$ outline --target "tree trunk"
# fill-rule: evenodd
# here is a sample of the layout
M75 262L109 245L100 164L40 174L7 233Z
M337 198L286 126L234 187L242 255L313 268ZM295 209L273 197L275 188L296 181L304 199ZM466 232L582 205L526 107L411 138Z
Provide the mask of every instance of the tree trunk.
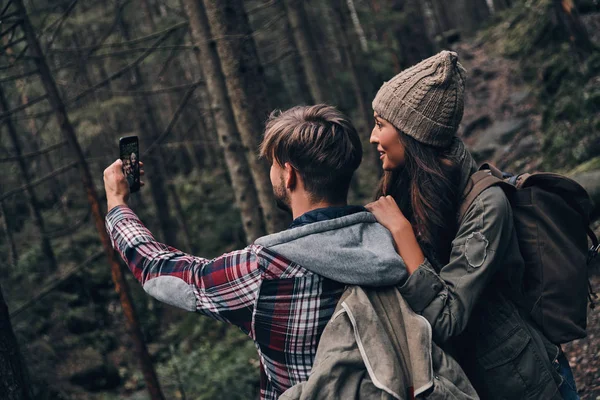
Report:
M433 55L434 51L434 46L428 36L421 1L419 0L394 0L392 7L392 11L402 13L404 23L394 25L394 35L398 43L401 62L401 68L404 69L416 64L424 59Z
M205 9L212 35L218 38L216 45L232 108L242 141L247 150L247 156L263 213L266 227L270 234L284 229L286 222L285 217L276 207L266 163L258 159L257 152L266 119L270 111L263 68L259 61L254 41L242 0L204 0Z
M377 38L380 43L384 44L386 52L390 53L390 57L391 56L395 74L401 73L402 69L401 64L399 56L392 43L390 36L387 31L386 27L376 21L374 29ZM381 6L379 0L371 0L371 8L373 12L377 17L381 12Z
M73 127L66 112L65 106L40 47L36 33L33 28L22 0L12 0L22 20L22 25L28 45L29 50L39 72L40 78L57 119L58 126L68 142L78 162L82 180L92 212L97 230L99 234L111 268L113 281L125 315L125 320L134 344L134 349L139 359L145 382L152 400L164 400L152 362L146 346L132 302L127 283L124 277L121 265L117 259L108 235L105 229L104 216L101 210L97 194L90 171L79 144Z
M324 79L325 75L320 66L313 41L309 31L309 25L304 6L304 2L295 0L284 0L283 2L293 35L295 48L297 48L301 58L307 83L314 103L324 103L328 101L326 94L327 92L327 84Z
M218 139L224 153L226 165L231 180L236 202L240 210L247 241L251 242L265 234L265 230L257 194L246 155L235 121L222 71L220 65L215 43L211 38L207 17L201 0L183 0L184 6L190 22L190 28L193 39L200 50L197 54L199 63L202 68L211 102Z
M438 25L438 31L437 33L441 35L448 30L456 28L456 24L452 17L452 11L448 4L448 0L429 0L433 12L434 18Z
M7 306L3 297L2 290L0 286L0 398L4 400L27 400L32 398L29 387L28 376L25 364L19 351L19 347L13 331Z
M343 63L346 67L350 75L352 89L356 103L357 114L359 117L357 125L358 132L363 132L361 137L364 150L363 163L363 170L367 171L367 176L378 176L381 172L379 154L374 146L370 145L369 140L373 118L373 111L370 104L364 99L372 97L369 89L364 86L370 83L361 77L370 75L369 71L361 71L358 58L353 50L348 37L348 21L346 21L343 1L337 0L334 7L334 14L337 18L334 22L334 28L337 33L337 40L340 45L343 56Z
M283 84L286 88L290 99L295 99L294 103L315 104L311 89L308 83L307 71L293 32L291 22L283 1L276 1L272 7L276 7L274 11L286 15L283 22L282 33L284 37L284 44L278 47L281 53L286 51L291 54L283 58L279 65L282 77L284 77Z
M588 33L579 16L578 10L573 0L553 0L554 7L558 20L568 36L569 41L574 50L581 60L584 60L593 52L598 50L591 41Z
M485 20L487 20L490 14L490 10L486 0L456 0L456 5L451 14L454 20L454 24L453 28L456 28L465 33L470 34L477 30Z
M355 32L356 36L358 39L361 46L361 50L365 53L368 52L368 44L366 36L361 24L354 2L354 0L346 0L348 9L349 9L352 22Z
M145 170L150 172L151 180L150 188L155 205L160 228L163 235L163 240L168 244L174 246L179 246L177 239L177 226L172 219L168 202L169 196L166 180L166 176L165 157L161 147L159 145L154 151L146 155L145 166ZM149 96L140 96L139 101L135 102L137 111L139 132L141 138L145 138L148 145L151 145L160 135L154 111ZM132 81L129 88L132 90L138 90L144 86L144 79L138 67L132 68ZM127 41L131 40L129 33L129 29L122 15L119 18L119 24L123 38Z
M29 202L30 208L40 235L40 242L42 251L49 266L51 271L57 270L57 262L49 239L46 234L45 224L37 196L33 187L28 186L26 190ZM10 117L5 120L6 126L14 148L15 156L18 157L18 165L25 184L29 185L31 182L31 176L29 170L29 166L25 160L21 157L22 153L21 146L15 126ZM10 109L3 91L0 87L0 111L4 113Z
M4 232L8 242L9 246L9 256L10 262L13 267L17 265L18 261L18 253L14 239L11 232L5 202L0 200L0 217L2 221L2 228Z

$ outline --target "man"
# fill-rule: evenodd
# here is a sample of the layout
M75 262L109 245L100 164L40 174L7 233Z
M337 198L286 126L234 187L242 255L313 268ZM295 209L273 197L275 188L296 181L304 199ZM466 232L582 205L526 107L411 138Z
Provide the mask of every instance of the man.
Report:
M374 216L361 207L347 205L347 195L350 181L362 158L362 149L360 139L354 127L344 115L331 106L317 105L308 107L296 107L281 113L274 113L268 121L260 152L271 164L270 176L277 202L292 213L294 221L288 230L260 238L244 249L228 253L211 260L186 254L157 242L131 209L127 208L128 189L119 160L103 171L109 211L106 218L106 226L113 243L135 276L149 294L166 303L191 311L195 311L237 326L255 341L261 361L261 399L275 399L291 386L307 380L312 367L321 334L331 316L346 285L385 286L399 284L406 279L406 271L394 248L390 233L375 221Z

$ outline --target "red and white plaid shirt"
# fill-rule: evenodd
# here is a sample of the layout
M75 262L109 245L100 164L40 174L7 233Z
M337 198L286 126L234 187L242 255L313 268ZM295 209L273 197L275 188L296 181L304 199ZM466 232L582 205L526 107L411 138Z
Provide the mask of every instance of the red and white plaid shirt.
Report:
M237 326L254 340L260 357L261 365L261 399L277 399L285 390L298 383L307 380L311 371L320 337L332 315L345 286L316 274L270 250L258 245L251 245L242 250L230 252L211 260L189 255L157 241L129 207L120 206L112 209L106 217L106 227L114 247L120 254L137 280L143 285L155 278L167 276L179 278L193 289L196 311L221 321L225 321ZM182 294L172 293L175 299Z

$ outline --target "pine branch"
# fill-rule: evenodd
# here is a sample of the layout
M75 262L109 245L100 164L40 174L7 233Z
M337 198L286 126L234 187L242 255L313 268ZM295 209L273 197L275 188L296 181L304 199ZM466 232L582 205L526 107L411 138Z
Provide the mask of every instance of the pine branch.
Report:
M38 73L38 69L34 69L36 70L29 71L19 74L11 76L10 76L0 79L0 83L3 83L21 79L30 76L34 75Z
M146 150L143 154L146 156L163 141L166 136L168 136L182 113L189 100L193 94L195 90L201 83L201 81L196 81L188 90L182 99L177 109L174 113L172 118L165 130Z
M16 107L1 114L0 115L0 121L2 121L16 113L23 110L28 108L48 98L48 97L47 93L43 95L38 97L26 103ZM0 80L1 83L3 81L1 80Z
M15 23L5 30L1 32L0 33L0 38L8 33L13 31L19 26L20 22L20 21L15 22Z
M2 46L0 46L0 50L4 51L18 44L26 41L26 37L24 36L16 40ZM5 20L4 22L6 22Z
M161 35L150 48L137 58L137 59L120 70L114 73L104 80L96 84L74 97L65 101L65 106L76 102L80 100L84 97L98 89L106 85L113 80L123 75L140 64L143 60L149 56L159 44L165 41L172 32L187 24L188 23L181 23L163 31L162 36Z
M66 236L72 234L78 230L88 222L91 215L91 208L89 208L85 216L81 218L71 225L67 227L54 230L55 231L46 231L45 236L51 239L55 239Z
M18 65L17 63L22 59L27 58L25 54L28 48L28 44L27 46L26 44L19 54L15 57L11 57L10 59L10 63L6 66L0 66L0 70L8 70L13 68Z
M97 54L86 57L89 58L102 58L119 56L126 55L131 55L132 52L143 52L148 50L148 47L135 47L124 50L120 50L108 53ZM154 51L161 50L197 50L199 47L192 45L167 45L163 46L160 46L154 49ZM83 47L81 48L69 48L49 49L46 54L61 53L79 53L87 49Z
M28 185L23 185L20 187L11 190L5 193L0 196L0 202L16 194L28 189L30 187L34 187L52 178L70 170L78 165L78 161L74 161L62 167L43 177L33 181Z
M169 34L173 31L183 28L187 28L189 22L181 22L170 27L162 31L153 33L145 36L127 41L115 43L107 43L99 45L90 46L86 46L78 48L56 49L50 49L49 53L64 51L82 51L89 50L94 51L105 48L115 48L127 46L145 42L157 38L162 38L165 34Z
M58 26L54 31L48 42L46 46L46 51L51 47L59 32L61 31L62 27L77 3L78 0L72 0L71 4L67 8L58 20ZM57 21L55 21L43 30L45 31L51 28Z
M33 297L29 300L16 308L10 313L10 318L13 319L24 311L32 306L47 295L53 291L66 281L76 274L77 272L81 271L83 267L101 258L104 254L104 250L100 250L89 257L81 263L71 268L60 277L51 281L53 282L46 286Z
M0 163L12 162L17 160L20 158L24 159L36 157L43 154L50 152L63 146L68 143L67 141L63 141L56 144L50 146L44 149L37 151L23 154L19 157L20 156L11 156L4 158L0 158Z

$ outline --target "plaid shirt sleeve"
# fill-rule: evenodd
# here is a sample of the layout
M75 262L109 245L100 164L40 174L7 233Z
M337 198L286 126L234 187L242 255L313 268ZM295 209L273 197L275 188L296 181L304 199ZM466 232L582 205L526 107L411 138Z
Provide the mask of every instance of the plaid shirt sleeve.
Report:
M258 295L263 273L259 265L259 256L262 246L251 245L242 250L230 252L211 260L190 255L157 241L132 210L124 206L119 206L112 209L106 217L106 228L110 236L113 246L119 253L146 292L161 301L189 311L197 311L219 320L229 322L238 326L250 334L253 307Z

